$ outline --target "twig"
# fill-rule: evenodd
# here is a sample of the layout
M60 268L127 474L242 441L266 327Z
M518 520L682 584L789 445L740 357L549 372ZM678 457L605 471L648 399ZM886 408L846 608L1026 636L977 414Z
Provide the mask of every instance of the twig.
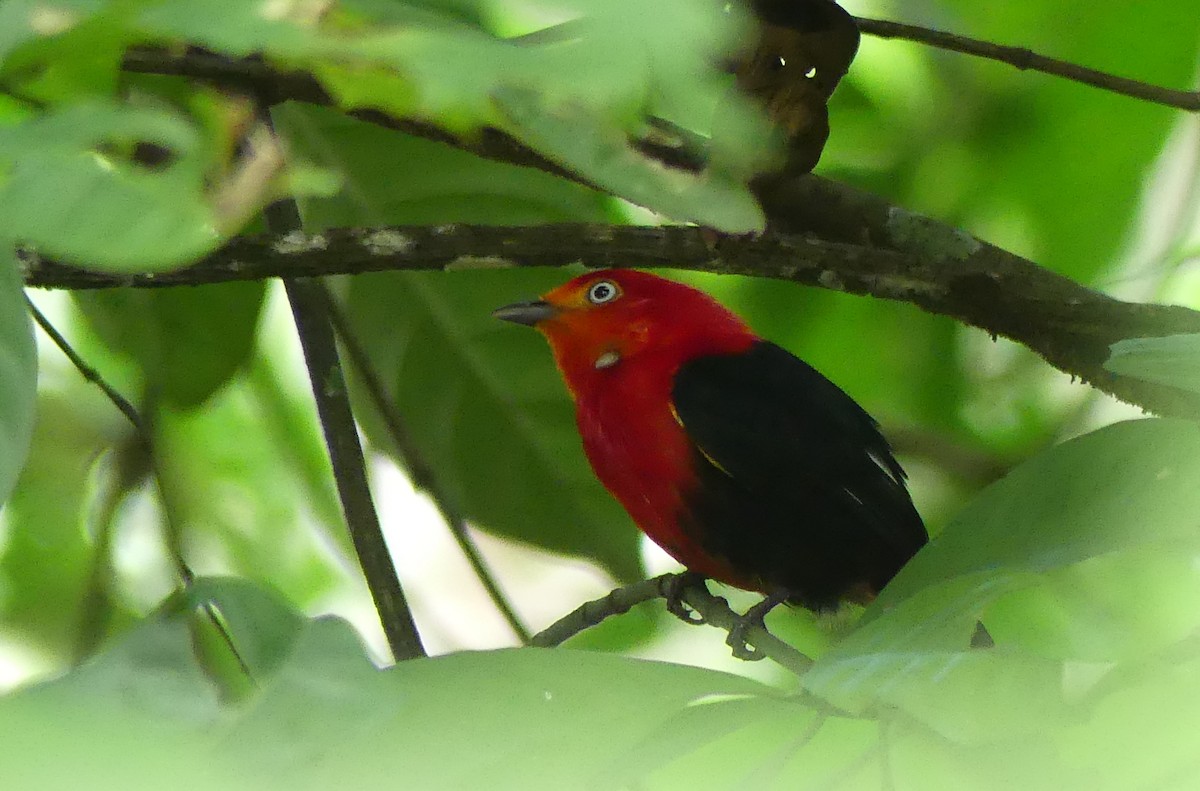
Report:
M996 44L922 27L884 20L864 18L856 18L860 31L877 37L909 40L948 50L1006 63L1018 69L1035 71L1063 78L1115 93L1192 112L1200 112L1200 91L1187 91L1168 88L1110 74L1033 52L1029 49Z
M541 647L555 647L571 637L611 617L625 613L638 604L667 596L667 583L679 575L665 574L654 578L616 589L600 599L585 603L544 630L533 636L529 645ZM772 635L762 626L753 625L744 630L748 641L761 653L797 676L803 676L812 664L812 660L796 649ZM723 598L714 596L701 586L687 586L682 591L683 600L704 618L705 623L730 632L738 623L739 616L731 609Z
M556 647L577 634L602 622L608 618L624 614L635 606L644 602L664 597L663 584L676 575L667 574L614 589L602 598L586 602L531 638L529 644L535 647Z
M496 607L522 644L528 644L531 636L502 591L470 535L465 518L452 504L448 494L441 485L433 468L426 462L413 440L378 374L340 307L326 288L321 284L319 293L324 301L336 333L376 410L382 419L402 464L416 487L428 493L475 574Z
M364 459L346 388L333 329L318 283L306 278L287 278L284 282L304 356L346 523L394 658L397 662L426 655L378 520L367 479ZM273 229L299 227L299 217L293 200L274 203L266 210L267 226Z
M170 489L165 484L148 433L144 440L149 451L155 484L161 504L165 543L169 556L185 589L191 589L195 576L184 555L183 529L176 516L177 509L172 500ZM233 659L251 691L259 688L259 681L237 645L227 621L214 602L206 601L201 605L205 615L211 623L217 635ZM226 691L236 696L238 693L229 688L226 681ZM213 673L215 680L223 681Z
M99 388L113 405L122 413L133 426L139 437L144 439L148 437L148 433L137 411L130 402L118 392L92 367L83 360L64 337L57 330L35 304L26 296L26 304L35 321L46 335L50 338L76 369L86 380Z
M134 429L137 446L119 449L118 467L120 473L113 486L106 490L98 521L97 559L108 553L107 543L111 540L111 522L117 506L125 491L144 474L144 460L149 462L158 485L161 498L165 498L154 454L151 433L134 406L85 361L31 300L26 296L27 306L39 326L85 379L98 387L110 401L127 419ZM257 683L248 664L238 648L228 627L210 601L204 605L204 610L230 654L252 686ZM191 586L193 575L183 556L181 547L176 539L179 533L171 518L169 504L164 502L164 518L166 522L167 546L184 587ZM80 640L77 650L79 659L91 652L86 633ZM86 603L81 620L85 623L94 616L96 602ZM128 454L145 453L142 459L131 459ZM92 578L96 579L99 566L93 568Z
M701 228L682 226L653 227L568 224L527 227L409 226L385 229L331 230L312 236L294 234L236 239L196 266L173 273L119 277L63 267L24 253L29 285L60 288L197 284L290 275L307 276L389 270L441 270L481 266L559 266L581 261L585 266L664 267L771 277L834 290L907 302L1025 344L1057 368L1119 398L1162 415L1200 416L1200 396L1104 371L1109 345L1124 338L1200 332L1200 313L1176 306L1124 302L1097 292L949 226L906 211L868 193L812 176L763 188L760 197L771 214L773 226L762 236L713 238Z

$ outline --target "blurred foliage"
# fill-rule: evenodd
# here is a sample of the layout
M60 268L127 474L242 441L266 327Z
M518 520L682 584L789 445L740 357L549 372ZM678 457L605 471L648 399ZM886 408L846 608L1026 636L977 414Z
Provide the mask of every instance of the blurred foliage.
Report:
M211 0L5 0L0 14L0 496L11 490L0 522L0 651L52 671L75 670L0 698L0 780L14 788L62 788L86 776L117 787L313 788L383 780L416 788L1031 788L1193 788L1200 771L1200 577L1197 573L1197 426L1165 419L1123 422L1059 443L1114 418L1111 407L1021 350L912 307L755 279L674 273L713 292L761 331L817 365L897 433L919 506L939 535L853 627L823 636L812 672L771 685L697 668L633 661L616 650L653 651L660 621L644 607L575 641L592 649L458 654L377 671L344 621L309 616L363 601L306 383L263 284L76 295L48 311L85 359L132 400L148 423L152 455L104 397L46 346L40 384L11 241L109 272L155 270L186 264L248 226L266 200L297 190L307 229L395 224L698 221L742 231L760 222L737 176L748 168L733 146L711 179L672 175L628 145L654 115L702 135L717 106L752 131L762 120L732 99L719 65L745 31L742 11L695 0L358 0L233 4ZM982 236L1083 283L1141 297L1173 294L1200 232L1194 157L1163 146L1184 123L1178 112L987 62L869 37L830 105L831 137L820 170ZM581 454L569 402L543 343L490 319L490 308L539 293L569 273L476 271L376 274L333 284L350 323L451 503L481 529L521 544L592 561L623 581L643 573L637 531L592 477ZM1178 87L1195 80L1200 33L1189 3L1008 3L1003 8L939 1L849 6L852 12L927 24ZM123 75L118 66L128 46L191 44L313 73L338 108L283 104L272 111L290 162L257 144L249 103L183 80ZM346 117L346 108L374 108L431 121L462 135L495 125L644 209L538 172L506 166ZM1196 390L1195 337L1117 344L1109 368ZM352 395L366 437L381 454L396 450L352 370ZM777 612L770 623L782 635L815 633L807 614ZM990 652L965 649L979 617L998 643ZM176 582L183 562L202 575L184 592ZM682 638L719 645L719 633L696 628ZM1024 458L1001 482L970 470L1005 470Z
M0 502L7 499L23 466L32 433L36 395L37 356L32 334L32 324L26 309L11 239L0 235L0 296Z
M929 640L854 651L855 636L814 666L804 681L809 693L792 694L730 674L563 649L466 653L374 669L349 626L336 619L305 620L278 598L240 580L209 578L195 584L74 674L13 693L0 702L0 724L18 737L0 745L6 779L31 789L60 787L66 771L86 769L102 788L144 787L184 776L195 788L314 788L395 780L420 788L722 788L752 782L759 788L1062 789L1190 788L1193 781L1200 697L1194 607L1189 636L1171 645L1143 650L1119 663L1067 662L1013 649L982 651ZM215 614L229 625L241 663L218 673L187 650L187 634ZM1166 422L1142 421L1069 444L1060 456L1097 450L1084 445L1131 440L1131 435L1181 429ZM218 707L222 691L245 681L227 676L240 673L251 681L253 705ZM882 629L910 630L914 615L906 600L874 622ZM991 494L1001 509L1020 510L1029 487L1010 486ZM1052 553L1060 538L1055 520L1046 520L1034 549ZM1107 464L1091 454L1074 472L1089 485ZM1183 430L1191 459L1200 458L1200 429L1190 424ZM998 555L993 564L1001 575L1010 573ZM1039 461L1018 472L1036 476ZM1144 741L1152 755L1136 758ZM961 586L951 597L975 595ZM113 735L97 741L98 726Z
M1158 338L1128 339L1113 345L1110 358L1105 364L1106 368L1116 373L1134 376L1148 381L1169 385L1194 392L1200 392L1200 335L1176 335Z

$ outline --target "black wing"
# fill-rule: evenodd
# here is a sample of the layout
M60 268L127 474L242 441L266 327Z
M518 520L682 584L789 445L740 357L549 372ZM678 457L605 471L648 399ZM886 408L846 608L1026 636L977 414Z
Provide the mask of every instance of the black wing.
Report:
M877 593L929 538L909 496L904 473L872 418L848 395L810 366L775 344L760 340L747 353L704 356L685 363L676 375L672 396L677 417L696 447L700 484L688 500L684 518L707 550L760 582L763 589L785 588L794 592L794 600L816 609L834 607L840 599Z

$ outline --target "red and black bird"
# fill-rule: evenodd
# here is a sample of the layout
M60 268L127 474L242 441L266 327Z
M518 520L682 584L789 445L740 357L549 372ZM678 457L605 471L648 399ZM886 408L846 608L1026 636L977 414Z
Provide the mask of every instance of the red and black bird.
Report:
M712 579L820 611L835 609L842 601L869 602L929 539L907 489L904 473L873 418L831 381L783 348L756 335L742 320L702 291L640 271L612 270L583 274L532 302L510 305L494 312L498 318L535 327L546 336L575 404L585 452L600 480L620 501L640 528L689 570Z

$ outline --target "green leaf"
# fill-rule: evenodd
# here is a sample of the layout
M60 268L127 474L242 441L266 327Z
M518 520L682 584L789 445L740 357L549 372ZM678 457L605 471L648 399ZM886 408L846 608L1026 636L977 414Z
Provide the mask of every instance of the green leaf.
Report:
M313 197L302 199L303 214L310 231L328 227L357 227L393 224L443 224L457 222L502 225L517 225L573 221L608 221L610 201L590 190L538 171L485 160L447 146L416 138L353 119L327 109L288 103L272 110L279 131L286 136L292 150L339 175L346 187L341 194L329 198Z
M228 631L229 636L240 657L255 678L264 678L274 673L290 654L305 625L305 619L281 597L247 580L233 577L204 577L193 580L185 592L185 598L191 607L201 607L207 604L214 605Z
M874 687L876 705L857 715L816 703L809 695L788 695L745 678L689 667L562 649L522 649L454 654L375 669L351 627L336 618L301 619L265 592L234 580L200 579L186 602L216 601L236 621L235 642L262 641L272 660L261 668L252 700L222 707L191 656L189 634L178 607L145 622L92 661L62 678L0 698L0 763L21 788L56 789L83 773L95 773L101 788L143 787L150 781L201 789L314 789L375 786L402 778L405 787L428 789L644 788L650 791L729 789L891 788L901 791L1016 788L1050 791L1083 783L1101 791L1117 791L1151 782L1162 788L1187 788L1195 765L1200 699L1200 663L1195 660L1195 639L1146 663L1074 669L998 650L960 654L946 665L935 655L861 657L862 663L891 664L897 671Z
M1133 338L1120 341L1111 346L1109 359L1104 363L1104 368L1115 373L1194 392L1200 394L1200 335L1191 334L1149 338Z
M275 587L298 607L312 606L345 581L348 571L330 551L327 534L343 533L340 513L335 524L316 524L329 511L322 505L328 493L310 494L313 482L296 466L291 438L271 429L278 417L264 418L264 413L278 405L263 399L254 382L241 375L199 410L158 409L153 424L160 498L172 528L178 530L185 546L220 546L222 564L232 572Z
M60 390L44 386L39 394L32 449L18 484L4 510L6 533L0 556L0 575L6 591L0 603L4 631L54 664L63 661L73 651L79 624L79 608L92 560L92 542L84 528L86 507L91 498L90 476L98 457L120 443L129 427L95 387L77 377Z
M1066 725L1073 716L1062 694L1062 663L1043 658L985 651L927 652L897 650L866 653L854 656L841 652L814 667L804 681L805 687L839 707L859 713L871 704L893 706L926 725L945 738L964 743L1028 736Z
M717 171L699 175L671 171L630 145L630 137L641 132L649 115L655 115L706 133L717 105L728 93L731 79L717 68L721 58L739 47L749 27L739 6L722 9L680 0L661 0L652 7L623 1L573 3L567 31L543 31L544 39L506 40L463 20L455 8L420 11L363 2L337 6L317 15L307 8L241 4L232 9L221 0L194 0L189 3L160 3L140 14L139 22L149 30L241 57L259 53L312 71L341 107L379 109L396 116L427 119L454 132L469 133L483 126L501 127L569 169L630 200L677 219L703 222L733 233L762 229L762 214L743 183L752 146L723 145ZM738 132L767 137L770 127L750 102L724 102ZM489 9L486 17L525 17L518 9Z
M1042 573L1110 552L1149 546L1196 546L1200 536L1195 527L1195 515L1200 507L1200 426L1184 420L1148 419L1117 423L1059 445L1014 469L1010 474L985 490L900 572L868 612L868 616L881 616L896 603L932 585L980 574L998 578L1019 573Z
M1035 727L1038 721L1053 722L1062 712L1059 660L1007 652L994 659L986 652L964 650L977 618L998 598L1042 583L1047 573L1072 568L1082 561L1118 552L1156 550L1193 555L1200 547L1195 518L1200 509L1200 426L1183 420L1151 419L1116 424L1055 447L1014 470L1004 479L988 488L895 578L866 613L861 626L822 658L805 678L805 686L837 704L859 711L873 701L886 701L927 722L940 731L972 739ZM997 651L1013 648L1002 641ZM1015 695L1024 686L1027 696ZM1038 716L1027 716L1034 706Z
M176 267L193 260L214 248L222 239L215 216L204 195L205 179L210 166L209 153L196 128L181 116L168 110L128 106L91 98L41 114L14 126L0 128L0 233L33 245L43 254L81 264L116 271L143 271ZM136 144L152 144L166 151L166 163L157 168L139 164L131 157Z
M637 533L621 509L596 481L583 457L570 403L546 347L535 335L502 325L489 316L494 307L544 291L564 276L553 272L477 270L450 274L423 273L359 276L350 281L345 305L354 330L399 410L415 444L456 507L484 529L558 551L595 558L624 580L640 576ZM342 197L303 201L309 231L328 226L463 222L519 224L573 219L604 220L606 204L594 193L539 172L483 161L460 152L308 108L285 106L275 113L296 149L342 174L349 188ZM352 376L357 415L375 447L395 454L394 444Z
M677 759L680 751L701 751L724 733L754 723L756 708L726 718L722 699L737 699L770 707L779 703L770 689L743 678L703 670L576 651L525 649L461 654L406 662L379 673L354 655L353 639L338 622L316 621L300 643L294 658L223 745L241 771L295 789L372 783L385 778L403 777L406 786L425 789L618 787L632 754L643 768ZM798 720L807 714L801 706L786 705ZM698 741L679 740L676 726Z
M1047 657L1103 663L1141 659L1162 651L1200 628L1200 614L1194 604L1200 600L1200 570L1187 549L1172 544L1128 549L1091 558L1073 565L1038 575L1035 584L1006 593L986 606L987 628L998 643Z
M0 64L7 68L15 59L12 54L27 44L46 42L52 47L65 39L73 43L71 33L81 27L91 27L87 24L97 17L103 17L112 4L104 0L59 0L50 6L37 0L7 0L0 8ZM91 53L76 52L78 60L86 60ZM58 50L57 55L68 54Z
M33 431L37 384L37 355L32 326L26 305L18 265L11 242L0 237L0 504L7 499L25 462Z
M1172 661L1150 663L1112 679L1102 679L1094 693L1084 701L1089 710L1087 726L1069 729L1054 735L1063 777L1082 779L1092 788L1115 791L1137 787L1169 789L1179 791L1195 788L1197 773L1196 757L1200 746L1200 656L1193 641L1188 652Z
M649 159L631 146L628 133L618 128L605 127L601 120L576 107L550 108L529 91L505 90L496 93L494 99L509 124L525 142L589 181L637 204L648 207L676 220L696 222L733 234L763 231L765 221L761 209L742 181L719 171L706 170L698 174L665 168Z
M149 394L177 408L198 407L224 385L246 364L254 350L256 328L266 289L264 282L236 282L216 285L145 290L113 289L72 294L92 329L109 348L122 352L138 363Z
M208 787L200 779L207 765L198 759L196 745L206 729L216 725L219 711L215 692L191 657L187 626L183 621L157 619L145 622L104 653L59 680L30 687L0 699L0 728L8 735L0 744L0 758L5 782L27 790L69 788L85 777L90 788L113 789L180 786L180 778L191 778L197 788Z
M437 473L454 506L482 528L559 552L594 558L624 580L640 575L637 534L616 501L601 487L584 458L571 406L545 345L533 334L502 325L490 317L491 310L522 295L536 294L560 278L548 273L476 271L450 274L383 274L357 277L351 282L346 303L359 338L366 339L371 360L387 386L420 452ZM374 444L389 450L393 445L376 420L365 422ZM365 404L358 414L367 415L371 408Z

